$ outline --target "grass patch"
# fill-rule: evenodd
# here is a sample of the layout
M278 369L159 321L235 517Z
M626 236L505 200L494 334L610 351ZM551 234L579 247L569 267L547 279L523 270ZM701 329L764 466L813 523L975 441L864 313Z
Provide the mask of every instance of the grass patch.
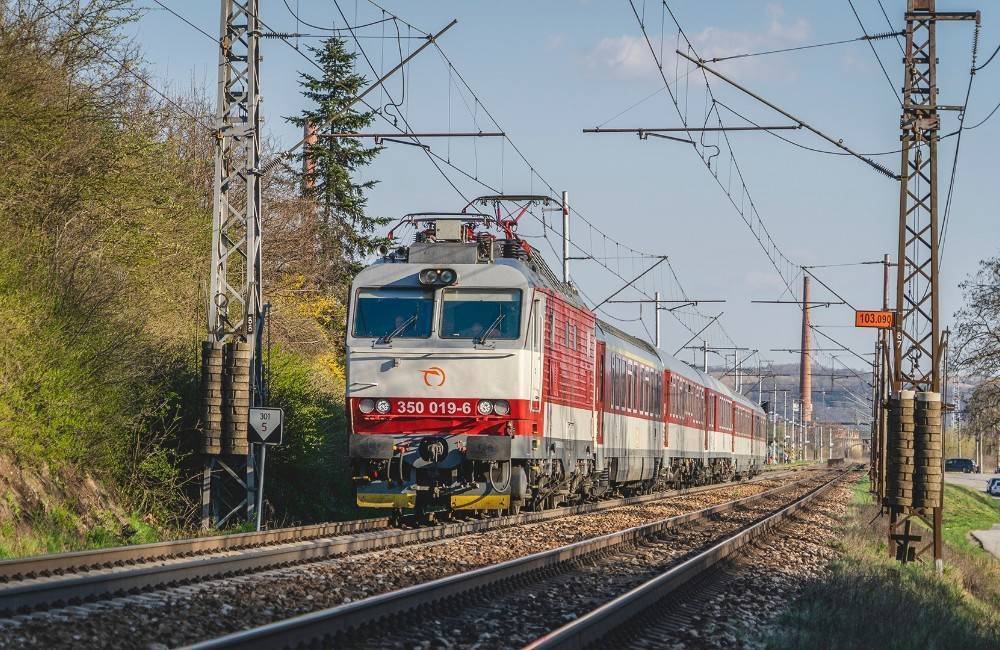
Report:
M985 551L969 535L969 531L989 529L995 524L1000 522L1000 506L996 500L989 496L957 485L945 485L945 507L943 515L943 538L948 545L958 550L975 555L986 555Z
M55 506L23 513L18 526L8 520L0 524L0 558L11 558L53 553L67 552L133 544L149 543L161 540L161 535L156 529L137 518L131 516L125 525L121 525L111 513L106 513L99 523L87 526L82 523L78 515L65 506Z
M763 639L768 648L934 648L993 649L1000 646L1000 563L976 553L968 544L963 545L965 526L979 526L986 512L975 494L967 491L946 494L952 512L952 536L946 535L946 571L942 577L934 575L933 566L921 563L901 565L890 558L886 542L885 517L869 524L878 512L868 492L868 481L866 477L855 485L838 546L842 556L832 563L829 573L821 580L810 585L779 619L775 628Z

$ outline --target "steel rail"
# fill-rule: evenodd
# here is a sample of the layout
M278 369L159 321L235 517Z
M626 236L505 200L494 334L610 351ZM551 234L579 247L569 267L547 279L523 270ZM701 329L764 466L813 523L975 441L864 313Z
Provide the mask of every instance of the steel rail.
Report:
M180 557L242 549L251 547L383 529L391 525L388 517L375 518L283 528L264 531L181 539L137 545L112 547L65 553L48 554L0 561L0 589L3 583L21 579L73 572Z
M159 558L143 564L21 580L0 585L0 614L10 614L110 597L120 594L169 586L180 583L253 572L275 567L327 559L331 557L441 539L495 529L590 513L723 489L738 485L776 478L772 475L763 475L744 483L724 483L533 512L412 529L371 530L347 535L278 541L268 546L219 549L227 555L178 556Z
M626 625L692 579L729 557L751 542L768 534L792 515L805 507L835 485L840 478L850 472L853 468L839 473L829 481L806 493L787 506L762 520L738 532L596 609L525 646L525 650L581 649L594 645L610 633Z
M204 650L224 648L266 648L307 646L318 643L327 643L337 635L396 616L428 604L452 598L560 565L566 562L602 551L638 542L671 529L702 521L727 511L759 501L794 488L816 476L809 476L758 494L675 516L489 566L453 575L353 602L196 643L187 647L192 650Z
M281 528L264 531L179 539L136 545L130 545L0 560L0 584L16 580L161 560L165 559L241 549L265 545L300 541L317 538L377 530L390 527L392 521L387 517L372 518ZM638 498L655 498L659 495L669 496L693 492L677 490L647 495ZM695 492L720 486L712 485L688 489ZM624 505L642 502L617 500ZM758 480L770 477L763 475Z

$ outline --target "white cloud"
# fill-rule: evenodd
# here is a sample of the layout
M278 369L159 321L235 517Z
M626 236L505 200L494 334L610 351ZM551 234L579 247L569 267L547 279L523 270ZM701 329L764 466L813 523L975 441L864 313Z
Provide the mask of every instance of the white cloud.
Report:
M656 68L644 37L629 35L602 38L585 56L585 62L590 69L600 73L619 78L640 78L656 74Z
M776 4L769 4L767 8L767 12L771 19L771 22L768 29L768 33L772 38L788 40L792 42L802 42L810 36L811 32L808 20L801 17L791 23L783 23L781 19L785 16L785 11L782 5Z
M767 6L768 23L765 29L753 30L733 30L711 25L691 34L692 45L701 57L707 60L801 45L809 39L812 30L807 18L788 19L782 4L771 4ZM625 34L620 36L604 37L584 55L585 66L596 73L622 79L655 78L659 76L653 57L643 36ZM719 68L742 78L790 79L796 75L786 59L777 56L766 56L730 60L716 64ZM669 72L668 78L672 77L676 62L675 35L667 34L661 48L661 34L650 34L650 40L659 57L662 49L663 68ZM688 64L681 61L682 70Z

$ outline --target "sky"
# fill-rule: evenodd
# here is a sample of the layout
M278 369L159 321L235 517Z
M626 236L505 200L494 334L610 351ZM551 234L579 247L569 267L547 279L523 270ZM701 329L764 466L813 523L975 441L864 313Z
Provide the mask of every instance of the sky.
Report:
M420 0L385 0L382 7L411 25L384 21L355 31L373 68L381 74L422 42L419 37L459 20L439 41L443 54L430 47L385 85L413 131L496 131L491 115L508 138L427 139L441 171L419 147L390 143L360 178L380 181L369 197L369 212L394 218L410 212L461 210L468 198L493 193L475 180L508 193L569 193L574 212L570 230L577 254L597 258L572 262L573 281L595 304L654 263L647 255L669 257L636 285L665 297L726 301L682 309L662 318L663 349L673 352L720 312L723 331L713 324L704 334L712 345L758 349L762 359L787 364L797 355L771 350L800 347L801 311L794 305L750 302L791 298L788 289L756 240L767 232L788 261L780 266L798 293L803 265L855 265L815 268L812 272L849 304L815 308L812 321L839 344L815 336L814 346L826 350L843 344L858 352L816 353L820 363L864 368L863 356L874 348L873 330L855 330L852 310L882 307L882 267L857 263L895 256L900 186L856 158L812 152L760 131L729 134L733 159L718 134L705 136L706 153L721 145L710 171L691 145L630 134L583 134L585 128L677 127L682 124L628 0ZM713 63L720 72L859 152L898 150L900 106L893 93L902 85L901 49L894 38L872 42L886 69L884 74L867 41ZM667 3L699 55L706 59L857 38L863 34L848 1L671 0ZM996 165L989 146L1000 137L999 116L963 136L941 274L941 310L946 326L962 303L958 283L998 249ZM278 146L296 143L301 134L284 119L306 108L298 87L302 72L316 72L307 49L344 22L332 0L261 0L261 18L272 30L303 36L262 41L261 81L266 133ZM133 30L157 86L172 93L194 86L215 97L217 43L148 0L137 1L150 9ZM681 109L694 124L712 107L700 72L685 76L685 63L677 59L678 32L658 0L633 0ZM961 104L968 85L973 24L948 22L938 25L940 103ZM790 121L714 77L710 86L726 125L745 124L729 108L758 124L785 125ZM966 124L979 123L1000 100L1000 62L976 74ZM868 34L902 29L905 0L882 0L892 28L875 0L853 0ZM635 304L608 304L600 316L639 336L651 338L652 308ZM544 213L546 225L527 217L520 232L557 267L559 213ZM206 0L160 0L209 35L219 31L219 3ZM339 0L352 26L389 17L367 0ZM1000 41L1000 23L987 8L983 15L979 63L983 63ZM956 145L954 137L940 143L940 205L943 210ZM830 150L831 144L803 130L774 132L802 146ZM874 156L882 164L898 173L899 154ZM814 281L813 300L840 300ZM958 128L958 114L942 116L942 134ZM392 100L380 90L369 95L373 106L387 106ZM939 0L939 10L973 9L951 0ZM358 71L374 81L373 69L359 56ZM760 218L744 222L751 200ZM643 296L628 289L620 298L637 300ZM680 356L689 362L700 353L685 350ZM371 131L394 130L379 121Z

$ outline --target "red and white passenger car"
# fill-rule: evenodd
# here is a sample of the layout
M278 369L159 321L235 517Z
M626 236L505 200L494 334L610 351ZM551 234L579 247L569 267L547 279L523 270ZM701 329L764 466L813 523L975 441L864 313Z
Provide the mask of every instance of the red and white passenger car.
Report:
M406 218L419 231L413 244L387 252L381 260L359 272L353 283L346 346L348 375L347 402L351 424L350 453L359 507L428 510L443 508L517 511L522 507L538 509L615 493L631 493L745 477L759 471L766 453L763 410L715 379L596 318L572 288L557 280L541 258L513 233L511 225L483 215L426 214ZM498 224L503 232L497 237L488 230Z

